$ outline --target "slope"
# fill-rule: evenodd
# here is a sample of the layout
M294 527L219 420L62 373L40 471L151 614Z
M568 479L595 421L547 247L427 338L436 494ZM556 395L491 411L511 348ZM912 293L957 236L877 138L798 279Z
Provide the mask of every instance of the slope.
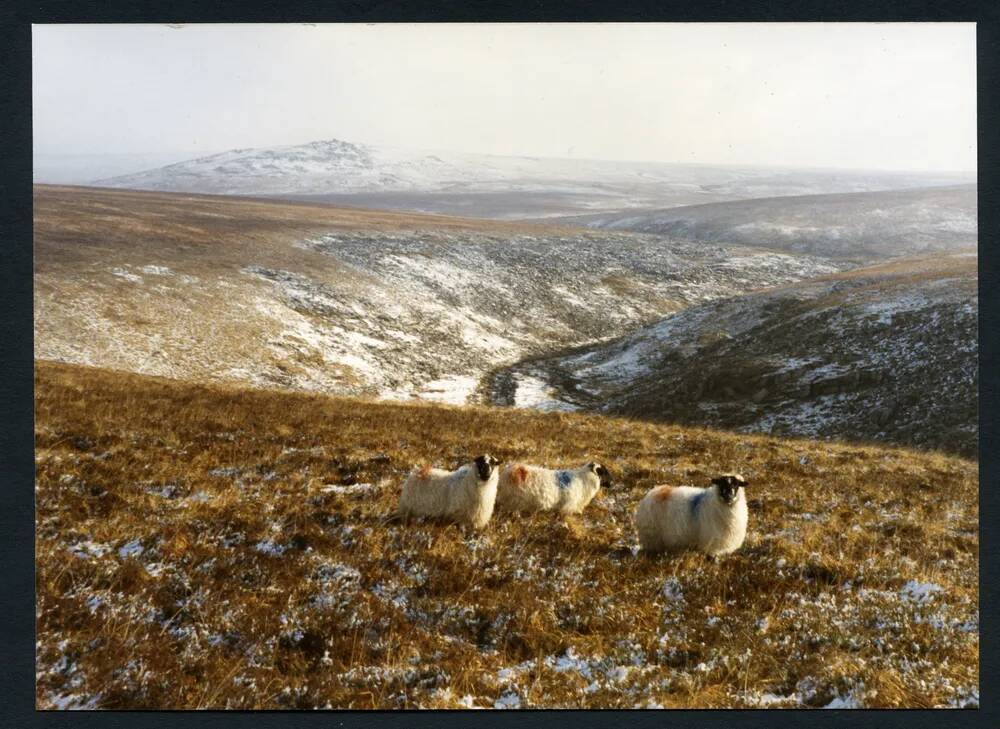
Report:
M559 220L603 230L625 230L666 235L676 238L707 243L758 246L779 250L867 261L975 246L978 236L976 185L821 195L773 197L653 210L633 210L621 213L579 216Z
M978 277L975 251L893 261L693 307L613 342L524 363L494 377L494 400L509 404L583 408L655 419L759 432L899 443L975 455L978 445Z
M482 377L495 368L557 349L620 335L692 303L834 271L840 266L820 258L730 247L698 245L652 236L333 208L317 205L235 198L77 188L35 188L35 352L38 357L174 377L399 398L420 397L461 403L476 395Z
M978 705L978 507L976 464L939 455L738 435L585 415L385 403L209 386L40 362L36 371L37 553L37 702L38 708L138 708L693 707L917 707ZM454 464L482 451L562 466L597 458L611 468L616 484L579 518L494 519L480 535L433 523L386 524L403 474L416 462ZM743 549L720 562L692 554L653 558L636 553L629 513L644 490L657 483L705 485L712 474L738 468L749 478L750 531Z

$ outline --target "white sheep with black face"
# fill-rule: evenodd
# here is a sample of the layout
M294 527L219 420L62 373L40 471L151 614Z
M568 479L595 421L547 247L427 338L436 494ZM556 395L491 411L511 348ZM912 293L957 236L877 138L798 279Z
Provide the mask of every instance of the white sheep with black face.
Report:
M411 471L403 485L397 511L400 517L420 516L443 518L478 529L483 527L492 516L496 497L498 476L496 467L498 463L495 457L485 454L453 471L424 466Z
M642 549L651 552L655 552L686 548L695 548L713 556L731 553L741 546L745 538L748 520L748 513L745 495L746 480L740 474L725 474L714 479L708 488L660 485L650 490L639 503L635 512L635 523Z
M607 469L599 463L592 462L578 468L566 470L555 470L519 463L508 464L500 472L497 494L497 510L531 512L557 510L562 513L579 513L588 505L602 487L610 487L610 476Z

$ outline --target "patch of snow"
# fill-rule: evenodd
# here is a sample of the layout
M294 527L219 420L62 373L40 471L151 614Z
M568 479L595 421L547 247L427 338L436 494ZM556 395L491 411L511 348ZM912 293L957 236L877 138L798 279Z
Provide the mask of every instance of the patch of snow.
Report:
M421 390L417 395L420 399L456 405L464 405L477 388L479 383L479 378L461 375L454 375L438 379L424 384Z
M154 577L158 577L164 573L167 570L168 566L162 563L150 563L144 566L147 573Z
M140 270L146 274L160 276L168 276L173 274L172 270L167 267L155 265L144 265Z
M283 554L287 551L288 547L277 543L268 539L257 543L254 548L259 552L273 556L279 556Z
M633 667L621 665L620 666L616 666L611 669L605 674L607 679L613 683L618 683L624 681L628 676Z
M117 277L133 283L142 283L144 278L123 268L118 267L111 270L111 273Z
M578 656L574 648L570 646L563 655L555 658L551 657L545 661L556 671L561 673L569 671L573 671L588 679L592 677L589 661Z
M319 490L324 493L333 493L341 495L359 494L367 493L376 487L371 483L357 483L349 485L326 484Z
M99 558L110 552L113 548L108 545L88 540L75 543L68 548L70 553L79 558L84 559L95 557Z
M941 592L944 589L938 584L927 582L925 583L914 580L910 580L900 589L900 595L905 599L913 603L920 604L924 604L931 601L935 593Z
M845 695L836 697L823 707L825 709L858 709L863 708L862 698L857 695L863 691L856 688L851 690Z
M209 471L209 476L220 477L234 478L242 473L242 469L234 467L219 467Z
M783 696L768 692L764 692L751 701L758 707L768 707L781 704L791 703L798 704L800 700L795 696Z
M521 706L521 701L519 695L513 692L509 692L504 694L494 702L494 709L519 709Z
M968 708L979 708L980 704L979 690L977 687L959 692L958 696L950 700L948 704L948 708L957 708L961 709Z
M666 580L662 589L662 595L669 602L675 602L677 603L684 602L684 596L681 584L676 577L671 577Z
M544 411L571 411L578 410L577 406L564 402L553 396L555 392L545 381L537 377L518 372L514 374L514 407L529 408Z
M60 710L77 711L75 710L90 711L98 708L101 695L89 696L78 694L70 694L50 693L47 698L53 708Z
M144 549L139 539L134 539L118 549L118 556L123 559L142 555Z

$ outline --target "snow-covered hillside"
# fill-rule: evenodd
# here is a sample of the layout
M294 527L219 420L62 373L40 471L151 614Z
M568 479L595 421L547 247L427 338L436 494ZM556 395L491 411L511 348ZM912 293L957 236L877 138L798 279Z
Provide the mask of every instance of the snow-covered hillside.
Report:
M976 255L972 252L902 260L691 307L616 341L560 356L524 363L494 378L494 398L505 403L552 408L577 408L765 433L882 441L951 449L973 456L977 448L978 308Z
M132 189L260 196L334 196L339 204L351 204L344 196L359 195L357 203L368 207L413 210L490 217L539 217L597 211L618 211L635 207L670 206L756 197L891 189L972 182L969 175L833 171L497 156L439 151L416 151L330 139L299 145L235 150L128 175L98 180L92 184Z
M565 221L600 229L654 233L694 241L762 246L789 251L857 259L863 261L975 246L978 238L977 186L969 184L951 187L754 199L654 210L635 210L622 213L576 216Z
M491 370L562 348L622 335L680 308L758 288L829 273L839 267L821 258L674 241L657 236L479 223L477 228L442 229L443 220L408 216L406 228L388 229L371 214L352 213L351 227L314 220L306 227L307 215L335 217L331 209L243 200L110 191L46 192L36 202L36 357L190 379L234 381L338 393L467 402ZM276 210L289 217L279 223L270 217Z

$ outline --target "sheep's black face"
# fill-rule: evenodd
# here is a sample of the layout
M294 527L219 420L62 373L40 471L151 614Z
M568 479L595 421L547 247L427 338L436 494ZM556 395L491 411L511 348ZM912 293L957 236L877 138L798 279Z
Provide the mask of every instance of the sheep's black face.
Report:
M498 465L499 461L489 454L479 455L475 460L479 480L484 482L489 480L495 467Z
M612 484L610 474L607 468L600 464L596 463L590 463L588 466L592 472L596 474L599 477L601 488L609 488Z
M739 495L739 489L746 486L746 482L744 478L737 474L730 474L718 477L712 481L713 485L717 485L720 498L728 505L732 505L736 503Z

